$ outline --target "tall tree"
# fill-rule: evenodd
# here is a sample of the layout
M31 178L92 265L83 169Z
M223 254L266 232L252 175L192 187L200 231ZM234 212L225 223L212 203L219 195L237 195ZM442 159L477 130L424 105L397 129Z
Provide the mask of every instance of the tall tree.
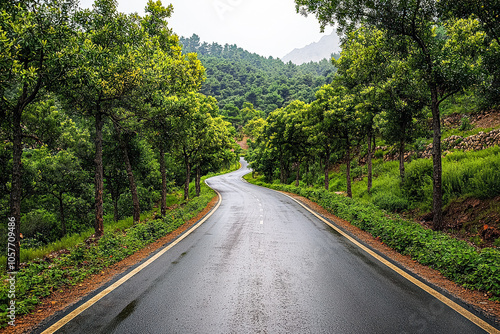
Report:
M309 0L295 0L297 11L304 13L312 13L316 16L323 30L327 25L337 23L340 34L356 29L360 23L387 31L389 36L400 41L406 41L414 45L415 75L419 75L426 83L430 98L429 105L432 112L433 147L433 228L439 230L443 228L442 206L443 202L441 148L441 118L439 110L440 104L449 97L472 83L474 77L469 74L470 65L465 63L464 54L453 52L453 48L448 48L446 36L442 35L436 27L442 25L439 15L438 1L432 0L424 0L408 1L404 0L390 1L355 0L333 0L329 1Z
M173 148L174 132L172 127L175 107L177 107L178 97L199 90L204 79L205 70L198 59L196 54L183 55L178 37L169 29L167 19L171 16L173 9L172 5L164 7L160 1L149 0L146 9L146 15L142 21L142 24L149 36L154 42L154 46L151 50L146 76L147 80L146 84L142 87L141 94L148 106L146 114L142 116L146 119L145 128L148 133L149 140L158 151L160 158L160 170L162 182L161 199L161 212L164 217L166 213L166 203L167 183L165 159L165 154Z
M372 185L372 170L371 165L372 147L371 143L376 129L380 130L388 143L398 143L401 178L404 182L404 156L406 144L410 142L416 133L418 123L424 121L423 107L425 106L426 98L424 83L413 76L413 70L409 67L413 59L409 58L412 53L406 50L409 46L405 43L394 43L383 31L362 27L351 33L344 42L341 57L336 63L339 69L337 73L339 79L356 97L356 116L361 122L362 132L366 133L368 138L368 193Z
M71 17L76 8L73 0L49 0L41 2L32 0L19 2L4 2L0 8L0 105L0 115L9 117L13 150L12 183L10 204L11 208L11 215L15 220L15 263L9 270L18 271L20 262L20 232L22 187L21 183L22 173L22 166L23 132L21 122L23 113L27 107L37 99L44 90L58 81L65 70L62 60L72 53L72 29Z
M104 230L103 221L104 175L102 155L103 149L103 127L107 114L111 113L116 103L132 93L142 80L142 74L139 59L141 55L140 49L144 47L146 42L141 37L142 31L135 15L128 16L117 11L117 0L96 0L92 10L85 10L77 14L76 18L80 26L78 54L71 62L74 68L66 77L67 85L61 88L60 92L68 104L72 106L77 113L94 118L95 130L95 237L101 237Z
M284 137L286 141L286 145L292 159L292 161L295 166L296 176L295 181L295 185L299 187L301 165L310 147L308 142L309 130L310 129L307 125L307 111L309 107L305 102L299 101L294 101L284 108L286 113L285 120L285 130Z

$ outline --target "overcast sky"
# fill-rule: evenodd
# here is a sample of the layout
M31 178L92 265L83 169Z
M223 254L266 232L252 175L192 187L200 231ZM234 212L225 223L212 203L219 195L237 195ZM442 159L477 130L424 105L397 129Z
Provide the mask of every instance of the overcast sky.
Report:
M164 5L173 4L175 12L169 22L169 26L180 36L189 37L195 32L203 42L216 42L223 45L227 43L235 44L247 50L265 56L282 57L291 51L317 41L324 35L320 33L319 22L312 16L306 18L296 13L294 0L162 0ZM137 12L142 16L147 0L118 0L120 11L128 13ZM91 8L94 0L80 0L80 8ZM329 28L324 32L328 34L334 29Z

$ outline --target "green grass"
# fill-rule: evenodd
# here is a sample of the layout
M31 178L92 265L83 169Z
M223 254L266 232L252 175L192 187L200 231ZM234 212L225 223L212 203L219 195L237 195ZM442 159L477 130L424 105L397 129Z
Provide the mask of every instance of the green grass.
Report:
M365 175L363 179L352 183L353 197L364 202L375 204L380 208L394 212L416 209L422 212L429 212L432 208L432 173L433 167L431 159L418 159L405 164L405 182L402 186L399 171L399 161L393 161L385 162L381 159L374 159L373 164L373 185L372 190L369 194L367 190L366 166L354 167L359 170L354 174ZM443 197L445 206L459 198L475 197L481 199L489 199L500 195L500 148L496 146L485 150L469 152L455 151L443 158ZM337 173L331 172L330 191L346 191L345 166ZM314 187L322 188L322 183L316 183Z

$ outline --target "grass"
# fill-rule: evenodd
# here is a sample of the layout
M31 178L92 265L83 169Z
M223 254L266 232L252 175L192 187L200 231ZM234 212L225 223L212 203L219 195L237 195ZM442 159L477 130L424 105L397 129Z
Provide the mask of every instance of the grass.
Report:
M385 162L381 159L374 159L373 164L373 185L372 190L369 194L367 190L366 166L358 166L353 169L353 175L363 175L364 177L352 184L353 197L364 202L374 204L380 208L394 212L416 209L422 212L429 212L432 207L432 159L418 159L405 164L405 183L401 184L398 161ZM496 146L485 150L469 152L454 151L443 158L443 197L445 205L461 197L473 197L481 199L489 199L500 195L500 148ZM342 166L339 172L331 172L330 177L330 192L346 191L345 166ZM322 189L322 183L316 183L315 188Z

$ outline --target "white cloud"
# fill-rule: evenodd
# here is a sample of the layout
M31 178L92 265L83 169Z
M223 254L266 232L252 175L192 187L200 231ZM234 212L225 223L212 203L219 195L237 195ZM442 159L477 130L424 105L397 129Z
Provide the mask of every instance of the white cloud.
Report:
M201 40L209 43L214 42L221 44L235 44L249 51L266 56L281 57L293 50L319 40L324 35L319 32L319 24L313 16L306 18L295 12L295 5L293 0L172 0L162 2L166 5L172 3L174 7L174 13L169 23L174 32L181 36L189 37L194 33L200 36ZM118 0L120 11L143 13L147 0ZM93 0L81 0L81 7L90 8ZM333 28L329 28L326 33L331 33Z

